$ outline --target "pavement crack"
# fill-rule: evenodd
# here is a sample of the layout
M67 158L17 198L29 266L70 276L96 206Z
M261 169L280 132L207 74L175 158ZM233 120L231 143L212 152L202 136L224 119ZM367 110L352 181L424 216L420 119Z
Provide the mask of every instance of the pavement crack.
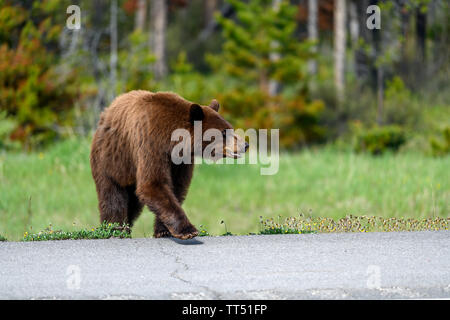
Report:
M172 254L166 251L163 246L159 242L159 248L161 253L166 256L172 258L177 266L174 271L173 271L168 275L172 278L182 282L192 287L196 287L202 289L211 295L211 299L220 299L220 294L214 290L205 285L196 284L184 278L180 274L180 272L188 272L190 269L188 264L182 260L180 256L174 253Z

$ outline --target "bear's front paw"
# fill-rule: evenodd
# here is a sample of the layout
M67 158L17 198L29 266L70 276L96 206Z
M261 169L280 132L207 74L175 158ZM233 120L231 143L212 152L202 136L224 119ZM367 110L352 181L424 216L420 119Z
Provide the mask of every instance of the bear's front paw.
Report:
M159 238L170 237L172 236L170 232L166 230L162 230L164 231L158 231L154 233L154 238Z
M188 224L178 229L181 229L179 230L174 230L174 232L172 232L172 235L176 238L183 240L185 240L193 238L197 236L198 235L198 231L192 224L188 223Z

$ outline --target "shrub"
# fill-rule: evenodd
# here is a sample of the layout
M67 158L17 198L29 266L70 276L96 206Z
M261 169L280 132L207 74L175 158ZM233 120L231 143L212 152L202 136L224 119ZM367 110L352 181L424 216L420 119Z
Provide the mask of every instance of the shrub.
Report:
M397 126L388 126L378 127L379 126L368 129L362 129L356 134L354 150L358 152L365 151L369 152L374 155L383 153L388 150L395 152L406 142L406 138L405 133L403 129Z
M120 226L117 222L113 224L104 222L98 227L90 230L67 231L57 230L53 230L51 225L44 230L36 234L30 234L26 231L24 235L22 241L38 241L59 240L63 240L96 239L123 238L131 238L129 225Z
M433 138L430 138L430 144L433 156L441 156L450 153L450 127L445 127L442 132L443 136L443 141Z
M400 77L396 76L391 80L388 80L386 84L383 118L383 124L396 125L413 129L418 128L420 123L423 112L423 110L427 108L427 105L421 102L405 85L403 81Z
M26 10L24 5L14 5L4 4L0 7L0 38L1 42L0 51L0 111L6 111L7 116L14 119L14 125L7 133L11 140L19 141L24 146L31 147L45 142L55 137L63 126L71 125L71 113L79 91L75 72L61 69L56 58L56 54L58 46L58 36L61 31L63 24L54 19L62 17L54 14L55 8L60 5L53 1L42 1L34 4L32 10ZM4 19L9 23L1 23Z

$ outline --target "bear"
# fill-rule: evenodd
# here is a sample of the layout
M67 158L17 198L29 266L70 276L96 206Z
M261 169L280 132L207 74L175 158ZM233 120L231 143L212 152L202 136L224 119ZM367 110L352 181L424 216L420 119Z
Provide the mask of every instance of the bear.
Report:
M142 90L135 90L118 96L101 114L93 138L90 155L91 172L96 188L100 218L100 222L115 223L131 228L145 205L155 214L154 238L173 237L184 240L198 236L198 230L190 222L181 206L186 196L193 175L194 163L194 152L189 155L190 160L178 164L171 160L171 152L178 141L172 141L172 133L178 129L183 129L194 138L195 123L202 123L202 134L209 129L216 129L223 133L223 141L213 141L222 144L217 156L238 158L248 149L248 143L233 132L233 126L218 113L219 103L214 99L208 107L191 102L172 92L153 92ZM190 139L191 149L195 149L195 139ZM201 150L205 150L207 143L201 140ZM231 140L229 135L224 132L231 132Z

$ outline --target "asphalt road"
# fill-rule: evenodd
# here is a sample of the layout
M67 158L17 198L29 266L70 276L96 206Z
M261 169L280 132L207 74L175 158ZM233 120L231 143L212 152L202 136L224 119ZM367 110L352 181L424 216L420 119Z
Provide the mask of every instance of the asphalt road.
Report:
M170 239L126 239L32 242L0 242L0 299L238 299L337 299L450 298L450 231L437 232L285 235L219 237L202 237L186 241Z

